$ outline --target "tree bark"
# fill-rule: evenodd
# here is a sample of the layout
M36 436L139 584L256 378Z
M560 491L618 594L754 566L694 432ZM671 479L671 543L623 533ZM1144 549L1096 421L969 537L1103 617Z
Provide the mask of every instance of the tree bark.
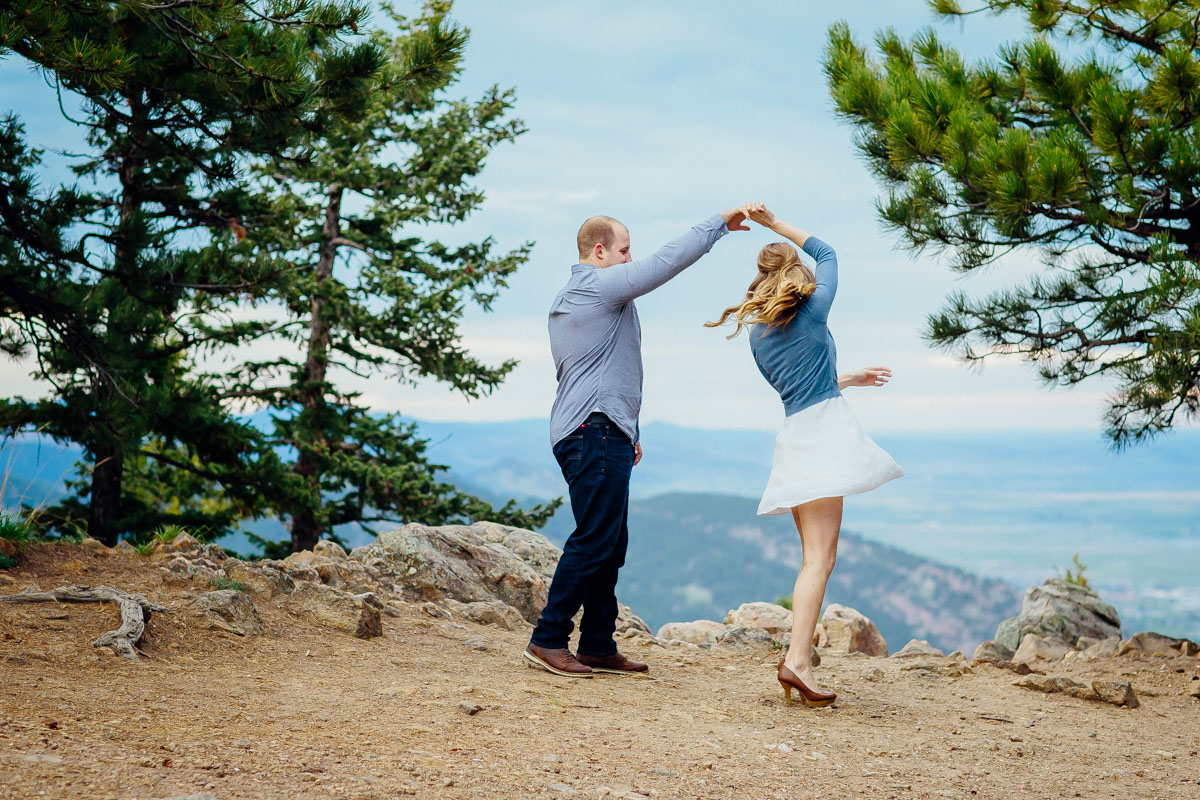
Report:
M298 454L294 471L310 488L314 503L319 507L322 501L320 494L321 467L318 449L325 449L328 445L322 412L326 403L325 386L328 364L330 329L321 285L332 276L337 249L335 241L340 235L340 218L344 186L336 183L329 187L315 279L316 283L310 305L311 314L307 355L299 397L302 406L298 427ZM325 528L314 508L305 508L293 513L291 522L292 552L312 549Z

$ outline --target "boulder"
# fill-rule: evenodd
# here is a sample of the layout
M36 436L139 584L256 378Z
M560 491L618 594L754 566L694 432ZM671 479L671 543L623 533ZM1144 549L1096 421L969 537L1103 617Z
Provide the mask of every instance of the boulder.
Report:
M831 604L826 608L820 623L828 639L828 649L834 652L843 653L861 652L871 656L888 656L888 649L886 641L869 618L854 609L838 604Z
M315 556L319 556L335 560L344 560L348 557L346 551L336 542L329 540L319 540L314 546L312 552Z
M498 600L464 603L451 599L445 599L444 603L446 608L456 617L483 625L493 625L509 631L525 630L529 628L529 623L512 607Z
M1021 637L1020 626L1020 620L1017 616L1003 620L998 626L993 640L1001 647L1010 651L1015 651L1019 646Z
M1030 664L1037 660L1059 661L1068 653L1072 652L1072 648L1062 641L1033 634L1028 634L1023 637L1020 645L1011 658L1012 662Z
M985 661L995 663L1002 663L1012 660L1014 651L1010 650L992 639L981 643L974 652L972 660Z
M615 630L618 633L623 633L627 631L634 630L649 635L653 635L647 623L635 614L630 607L618 602L618 615Z
M1113 636L1091 645L1080 653L1080 658L1084 660L1091 660L1103 658L1110 658L1116 656L1121 643L1120 637Z
M113 549L121 553L137 555L137 550L131 543L124 539L122 539L115 545Z
M756 627L730 627L715 640L714 645L718 647L747 648L764 648L772 647L774 643L773 637L764 629Z
M725 625L732 627L750 627L761 628L775 636L792 629L792 612L782 606L773 603L763 602L742 603L737 609L729 611L724 621Z
M1128 682L1120 681L1094 681L1091 686L1100 700L1111 704L1131 708L1138 708L1140 704L1132 687Z
M1182 655L1195 655L1197 646L1189 640L1175 638L1152 632L1146 631L1137 633L1121 643L1117 651L1117 655L1122 656L1132 654L1172 657Z
M294 581L283 572L272 567L257 565L252 566L238 559L228 559L223 565L226 578L242 585L244 591L253 596L269 598L273 598L292 591L295 585Z
M298 584L288 599L288 606L310 619L363 639L381 636L383 632L380 614L384 605L373 592L354 594L333 587L320 584Z
M187 612L200 619L204 627L228 631L240 636L263 634L265 627L251 598L243 592L234 590L218 590L201 594L188 604Z
M697 620L690 622L674 622L664 624L657 632L657 639L685 641L693 644L714 643L724 633L728 630L728 626L719 622L708 620Z
M907 658L921 656L943 656L946 654L939 649L930 645L928 641L924 640L912 639L899 651L891 655L891 658Z
M1016 651L1025 635L1035 634L1044 638L1061 641L1072 648L1082 636L1102 640L1120 633L1120 620L1117 611L1110 605L1104 603L1093 589L1052 577L1039 586L1030 587L1025 593L1019 616L1001 623L997 630L996 641Z
M150 548L150 557L156 560L166 560L177 554L187 555L199 553L203 547L202 543L194 537L186 532L181 532L168 541L155 539Z

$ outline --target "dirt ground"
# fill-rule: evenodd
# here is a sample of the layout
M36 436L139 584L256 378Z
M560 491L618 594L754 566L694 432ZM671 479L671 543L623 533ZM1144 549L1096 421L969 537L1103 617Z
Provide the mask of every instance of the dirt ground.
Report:
M365 642L291 616L281 600L256 602L269 633L247 639L198 627L182 610L203 587L167 584L143 557L68 545L38 546L20 567L0 575L0 594L67 584L108 585L141 593L173 610L151 618L137 664L90 646L99 633L116 627L117 611L110 605L0 605L0 798L168 798L207 792L218 798L689 798L1200 798L1200 676L1200 659L1122 659L1049 668L1050 674L1132 681L1143 705L1135 710L1017 688L1014 673L984 665L961 677L943 677L895 659L828 656L817 673L840 697L828 710L786 705L774 675L775 653L710 652L625 642L627 654L651 662L650 677L561 678L525 666L519 657L528 634L432 619L414 604L385 619L385 636Z

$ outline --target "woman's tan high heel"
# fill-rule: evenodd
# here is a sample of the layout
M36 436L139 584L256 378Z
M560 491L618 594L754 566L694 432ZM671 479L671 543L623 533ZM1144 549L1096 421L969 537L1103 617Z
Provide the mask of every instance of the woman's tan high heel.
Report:
M779 662L777 676L785 695L787 703L791 705L791 692L793 688L798 689L803 699L809 707L821 707L831 705L836 699L836 693L814 691L808 688L790 669L785 666L784 659Z

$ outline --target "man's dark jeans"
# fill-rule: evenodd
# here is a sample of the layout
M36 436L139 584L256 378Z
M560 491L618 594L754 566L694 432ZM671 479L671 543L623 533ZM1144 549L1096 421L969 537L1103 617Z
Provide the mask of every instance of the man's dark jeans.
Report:
M573 628L572 617L583 607L578 653L601 658L618 652L613 637L618 609L615 591L619 568L623 566L628 542L628 494L635 449L629 439L604 414L594 413L583 424L555 446L553 451L567 482L576 528L566 542L549 590L547 602L531 638L533 644L543 648L566 649Z

